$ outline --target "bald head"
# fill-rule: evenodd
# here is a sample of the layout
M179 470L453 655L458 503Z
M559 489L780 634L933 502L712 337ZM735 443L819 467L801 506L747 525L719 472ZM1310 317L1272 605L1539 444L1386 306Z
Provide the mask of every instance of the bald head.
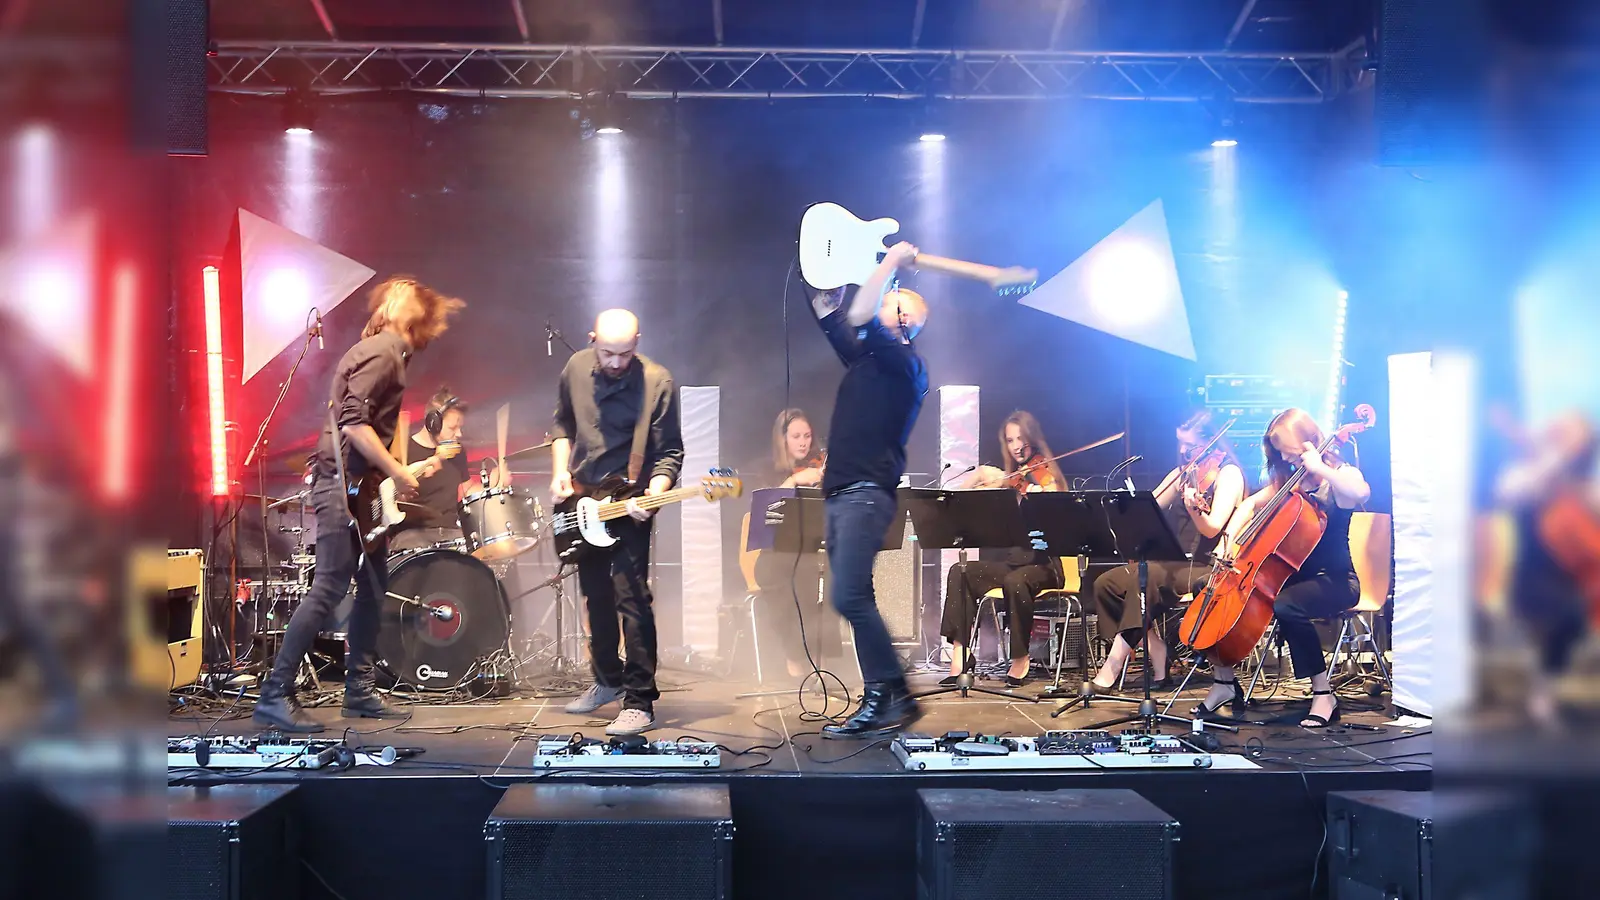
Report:
M919 293L906 289L898 289L884 294L879 313L880 322L890 333L907 339L914 338L926 323L928 316L928 306ZM904 330L903 336L901 330L903 324Z
M591 339L597 354L599 366L606 375L613 378L621 377L631 365L635 356L639 337L639 323L635 314L623 309L611 309L600 313L597 317Z

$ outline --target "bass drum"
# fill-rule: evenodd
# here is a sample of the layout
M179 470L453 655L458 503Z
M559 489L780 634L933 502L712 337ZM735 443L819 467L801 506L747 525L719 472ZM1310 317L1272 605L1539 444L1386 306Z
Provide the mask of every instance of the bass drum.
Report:
M509 631L509 607L504 590L490 567L472 556L446 549L433 549L411 553L391 561L388 594L383 598L378 643L380 663L399 683L422 690L443 691L457 687L476 672L476 663L507 646Z

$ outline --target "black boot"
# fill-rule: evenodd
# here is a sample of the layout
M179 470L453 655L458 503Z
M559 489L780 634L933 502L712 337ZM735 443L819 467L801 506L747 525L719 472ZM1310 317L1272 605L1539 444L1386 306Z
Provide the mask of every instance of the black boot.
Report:
M409 714L386 703L376 690L374 675L371 667L354 670L347 678L341 716L349 718L377 718L381 719L406 718Z
M908 727L920 718L921 712L917 703L910 696L905 683L872 683L865 686L862 702L857 711L843 724L824 726L821 737L829 739L849 739L882 737Z
M258 725L290 733L319 733L325 730L323 725L306 715L296 698L291 682L275 671L261 684L260 695L252 715L253 721Z

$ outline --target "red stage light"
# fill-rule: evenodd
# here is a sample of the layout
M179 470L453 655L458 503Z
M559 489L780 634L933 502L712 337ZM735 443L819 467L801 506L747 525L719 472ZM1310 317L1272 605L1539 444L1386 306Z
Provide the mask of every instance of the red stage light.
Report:
M138 289L136 273L131 264L123 263L116 270L111 287L111 326L109 334L109 369L107 376L106 415L104 425L105 458L102 473L102 492L108 500L124 500L129 494L132 446L129 430L134 392L135 369L134 360L137 337L135 332Z
M218 269L212 265L203 269L206 339L206 358L209 407L211 462L211 496L227 496L231 490L227 440L227 425L224 392L220 283Z

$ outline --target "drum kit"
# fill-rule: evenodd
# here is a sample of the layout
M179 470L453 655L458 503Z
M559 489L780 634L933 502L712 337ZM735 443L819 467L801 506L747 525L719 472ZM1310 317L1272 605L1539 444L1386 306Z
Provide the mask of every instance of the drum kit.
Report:
M419 529L420 545L391 551L388 560L388 586L381 605L378 644L380 668L397 684L424 691L448 691L485 672L486 662L509 648L512 616L505 580L519 558L546 544L549 529L539 500L527 488L489 487L464 495L457 507L460 530ZM284 499L247 497L278 513L277 533L294 538L287 562L271 568L293 576L239 582L238 602L256 601L258 638L281 634L294 607L308 595L315 572L315 519L308 490ZM344 641L355 591L353 583L321 633L325 639ZM561 571L526 594L547 587L555 588L557 670L572 664L560 656L564 579L571 571Z

